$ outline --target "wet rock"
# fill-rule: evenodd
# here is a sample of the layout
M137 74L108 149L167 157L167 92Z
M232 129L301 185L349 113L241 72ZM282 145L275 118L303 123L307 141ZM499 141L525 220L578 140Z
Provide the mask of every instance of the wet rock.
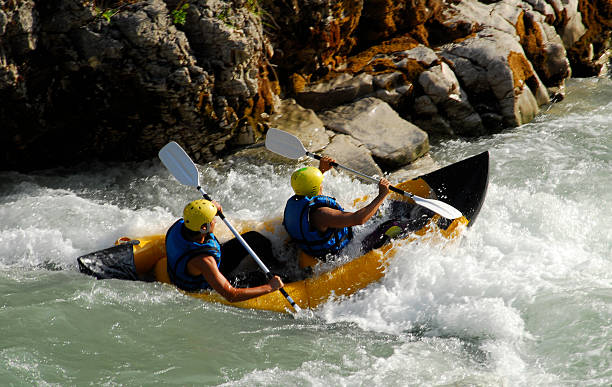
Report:
M479 114L498 113L501 118L499 122L492 121L495 115L488 115L486 124L492 128L514 127L530 121L538 111L538 106L548 102L548 96L545 88L530 63L526 58L523 50L517 38L496 29L486 28L475 35L460 42L446 45L441 48L440 53L454 64L455 72L468 92L468 96Z
M364 145L349 135L337 134L332 137L331 142L322 152L322 154L332 157L339 163L362 173L372 176L383 176L383 172L373 159L371 151Z
M375 98L370 97L324 112L319 115L327 127L335 132L348 134L366 146L378 162L388 168L395 168L406 164L425 154L429 148L428 137L426 133L411 123L402 119L388 104Z
M397 183L416 178L417 177L434 171L442 167L436 162L435 162L429 154L427 154L411 163L389 174L387 178L393 183Z
M307 88L296 95L296 99L299 104L307 108L317 111L326 108L330 108L359 99L374 92L373 83L373 77L365 72L354 77L349 74L344 74L334 79L330 82L325 82L319 83Z
M485 134L486 132L483 126L481 119L469 103L467 94L461 87L454 73L446 63L443 62L438 65L430 68L419 75L419 82L423 89L425 94L436 107L443 111L445 117L452 119L452 125L449 121L449 128L437 127L439 129L443 128L447 130L445 134L454 134L474 136ZM440 130L433 130L444 133Z
M518 17L516 21L516 26L520 41L527 57L542 81L547 87L552 88L561 87L566 79L571 75L571 70L569 61L562 40L553 27L546 23L544 15L527 9L522 12Z
M271 117L270 125L274 127L292 134L299 138L302 143L307 150L313 152L318 152L327 146L330 142L329 135L326 131L323 121L310 109L306 109L296 103L295 100L289 99L282 102L276 114Z
M276 111L281 109L279 96L294 97L306 107L320 111L353 104L366 97L384 101L404 118L433 134L478 135L525 123L537 114L540 105L563 98L564 82L569 76L595 76L610 62L606 53L612 44L612 8L607 0L464 0L460 1L422 0L247 1L243 0L190 2L185 25L174 25L171 11L182 3L177 0L159 0L103 2L22 0L12 1L0 0L0 158L3 168L22 170L92 159L131 160L150 158L169 140L179 141L198 163L213 159L260 140ZM319 122L308 129L295 117L292 130L311 146L322 150L331 140ZM403 162L401 156L387 158L368 146L384 168L393 168ZM288 114L316 116L313 111ZM76 150L65 139L81 145Z
M578 10L578 0L563 0L562 3L563 8L561 12L564 14L565 23L562 29L562 37L565 47L571 47L586 33L586 29L582 21L582 15Z

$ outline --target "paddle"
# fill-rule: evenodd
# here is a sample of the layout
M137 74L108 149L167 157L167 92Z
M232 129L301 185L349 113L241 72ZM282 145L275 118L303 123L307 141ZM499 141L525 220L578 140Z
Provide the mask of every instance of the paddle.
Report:
M170 142L163 147L159 153L159 157L165 166L180 183L197 188L206 200L213 201L210 197L201 187L199 181L199 173L194 163L184 150L175 142ZM227 220L222 212L218 212L218 215L223 221L264 272L269 279L273 276L265 265L237 231ZM283 288L278 289L296 311L301 310L298 306Z
M307 151L299 139L295 136L289 133L273 128L271 128L267 131L265 144L267 149L282 156L292 159L298 159L306 155L316 159L320 160L321 156ZM413 200L417 204L431 210L448 219L455 219L462 216L461 212L449 204L433 199L426 199L392 186L389 189L401 195L407 196ZM375 182L380 181L372 177L337 163L333 162L332 166L341 168Z

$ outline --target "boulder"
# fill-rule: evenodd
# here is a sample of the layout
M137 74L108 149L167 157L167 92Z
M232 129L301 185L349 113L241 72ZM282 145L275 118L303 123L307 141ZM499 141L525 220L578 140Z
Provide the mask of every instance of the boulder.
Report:
M356 100L370 94L374 91L373 84L373 77L366 73L362 73L355 76L345 73L333 79L329 82L321 82L308 87L304 91L297 93L296 99L299 104L307 108L317 111L326 108L330 108Z
M448 44L441 47L439 53L452 63L458 76L477 112L482 115L487 114L483 119L488 127L495 128L514 127L529 122L534 116L534 107L537 114L537 107L549 101L547 91L537 75L531 64L527 59L517 37L493 28L484 28L481 32L460 42ZM496 114L500 117L500 122L495 122Z
M425 94L433 104L441 110L448 119L450 126L441 133L474 136L486 133L479 115L473 109L468 100L467 94L461 87L454 73L446 63L442 62L439 65L433 66L419 75L419 83L422 87ZM441 130L433 130L441 132ZM440 129L444 127L437 127Z
M384 167L393 169L413 161L427 152L429 148L427 133L402 118L385 102L375 98L369 97L319 114L327 128L339 133L348 134L363 144L371 151L374 158Z
M299 138L302 143L307 150L313 152L318 152L327 146L330 142L329 135L322 120L317 116L313 110L304 108L296 103L292 98L287 100L283 100L276 114L271 117L270 122L271 126L292 134Z
M332 137L331 143L321 153L335 159L338 163L370 176L377 176L382 177L383 173L381 169L376 163L372 157L371 151L365 146L351 136L342 134L337 134Z
M582 14L578 11L579 0L563 0L561 1L563 8L561 11L564 15L565 22L562 29L562 35L561 35L565 47L571 47L585 34L586 28L582 21Z
M436 162L435 162L429 154L428 154L411 163L389 174L387 178L393 184L416 178L417 177L434 171L442 167Z

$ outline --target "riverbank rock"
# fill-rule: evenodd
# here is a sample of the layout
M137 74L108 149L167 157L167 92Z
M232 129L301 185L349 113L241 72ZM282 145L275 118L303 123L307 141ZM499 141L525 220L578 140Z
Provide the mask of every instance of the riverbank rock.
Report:
M159 148L172 139L182 144L196 162L213 160L260 141L282 107L281 100L293 99L316 116L373 98L384 101L403 121L413 123L433 136L479 136L529 122L542 106L563 97L564 81L570 76L596 76L607 63L612 40L612 7L609 0L482 0L442 1L375 0L283 1L214 0L203 2L183 2L178 0L110 1L98 2L71 0L54 3L37 0L0 1L0 150L3 169L28 170L97 159L112 160L140 160L155 157ZM407 155L381 156L381 148L352 137L366 147L385 171L413 159ZM334 137L321 127L319 146L324 149ZM296 126L292 132L308 138L314 129ZM334 125L347 125L351 118L338 116Z
M322 151L322 154L334 158L338 163L370 176L383 176L383 172L373 158L372 153L365 145L351 136L342 134L337 134L332 137L331 143Z
M388 104L383 101L371 97L321 113L320 116L327 128L339 133L347 134L356 139L371 151L373 156L377 162L389 168L395 168L409 163L426 153L429 149L428 137L426 133L411 123L402 119Z
M0 119L3 126L2 143L3 167L13 169L31 169L92 158L132 160L153 157L168 140L175 140L185 147L196 161L210 160L236 146L253 143L264 128L259 122L264 120L279 102L277 84L269 80L265 56L271 55L272 48L264 37L261 23L254 14L244 7L228 10L225 2L209 2L202 6L190 5L187 16L191 40L174 24L167 3L161 0L150 0L129 4L106 4L110 8L100 9L93 3L68 0L58 6L42 2L2 2L0 22L0 53L9 54L0 60ZM228 12L226 24L218 18L221 12Z
M296 103L295 100L290 99L282 102L279 109L276 114L271 117L270 125L292 134L299 138L306 149L312 152L318 152L326 147L330 141L330 135L325 129L323 121L310 109L306 109Z

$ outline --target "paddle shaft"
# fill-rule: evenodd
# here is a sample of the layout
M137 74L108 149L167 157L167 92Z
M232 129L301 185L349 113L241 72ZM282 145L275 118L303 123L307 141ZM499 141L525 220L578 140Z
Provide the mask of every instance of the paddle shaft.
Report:
M229 222L220 210L217 214L231 231L238 240L256 262L266 275L269 280L274 276L272 274L266 266L248 244L242 237L238 232ZM296 311L300 309L294 301L285 290L283 287L278 289ZM199 186L197 188L206 200L212 201L209 195Z
M163 147L159 153L159 158L166 167L180 183L193 187L196 187L206 200L212 201L209 195L200 187L199 174L195 164L180 145L175 142L170 142ZM232 232L238 240L264 272L270 280L273 276L268 269L237 231L232 226L220 210L218 215ZM278 289L296 311L301 310L292 299L283 288Z
M320 160L321 156L315 154L307 151L299 139L295 136L289 133L274 128L270 128L266 136L266 148L285 157L293 159L298 159L306 155L316 159ZM400 189L396 187L390 186L390 190L399 194L410 198L418 205L422 206L449 219L455 219L462 216L460 211L448 204L434 199L426 199ZM332 166L344 169L374 182L379 182L375 178L368 176L360 172L336 163L332 162Z
M365 178L374 182L379 182L379 180L348 167L342 165L335 162L329 163L334 167L340 168L351 172ZM415 198L413 194L402 190L393 186L389 186L390 190L399 194L407 196L411 198ZM321 161L322 156L306 151L306 155Z

